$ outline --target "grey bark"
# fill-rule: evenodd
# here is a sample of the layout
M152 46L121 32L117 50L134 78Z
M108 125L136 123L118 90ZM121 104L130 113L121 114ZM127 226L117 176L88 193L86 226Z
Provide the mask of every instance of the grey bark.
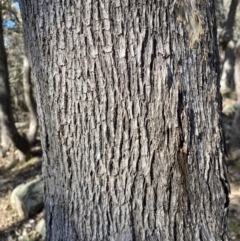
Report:
M228 240L226 224L226 211L228 204L228 184L224 159L224 149L220 116L219 69L213 1L205 0L196 5L191 1L175 1L171 4L166 1L89 1L34 1L20 0L25 35L36 81L37 100L44 160L43 165L47 235L46 240L122 241L147 240L162 240L167 241L178 240L206 240L210 241Z
M31 80L31 71L30 64L28 58L26 54L26 50L25 49L25 54L23 57L23 80L24 96L25 102L29 112L29 122L30 120L29 127L27 137L28 142L32 145L34 142L35 141L38 127L37 113L36 106L35 98L34 98L32 85Z
M11 108L10 92L8 74L7 62L7 58L5 50L3 35L2 21L2 17L1 12L2 14L1 3L0 5L0 116L1 130L2 140L4 140L3 136L5 136L9 138L16 148L20 150L23 154L28 154L30 150L30 146L28 142L24 137L19 134L15 126Z

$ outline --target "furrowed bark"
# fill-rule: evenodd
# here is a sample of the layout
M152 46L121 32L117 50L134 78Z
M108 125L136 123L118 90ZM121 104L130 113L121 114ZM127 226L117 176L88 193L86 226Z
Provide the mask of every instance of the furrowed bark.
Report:
M20 0L25 33L34 72L44 160L43 169L45 184L45 198L47 233L47 240L114 240L118 241L153 240L207 240L211 241L228 240L226 224L226 209L228 205L228 185L226 174L220 112L219 69L213 1L205 0L195 5L192 0L167 2L163 1L89 1L32 1Z

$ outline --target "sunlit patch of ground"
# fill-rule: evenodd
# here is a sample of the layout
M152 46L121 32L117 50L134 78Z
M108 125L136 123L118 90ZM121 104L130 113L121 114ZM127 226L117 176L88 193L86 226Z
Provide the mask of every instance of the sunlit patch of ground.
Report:
M30 217L28 220L24 220L19 217L16 211L12 209L10 202L10 198L12 190L18 185L23 183L34 179L41 174L41 157L33 157L26 162L20 162L15 159L14 151L13 150L4 158L0 158L0 241L13 241L24 240L24 237L29 237L35 233L34 229L37 222L43 217L43 213L38 214L34 217ZM30 239L25 239L26 240Z

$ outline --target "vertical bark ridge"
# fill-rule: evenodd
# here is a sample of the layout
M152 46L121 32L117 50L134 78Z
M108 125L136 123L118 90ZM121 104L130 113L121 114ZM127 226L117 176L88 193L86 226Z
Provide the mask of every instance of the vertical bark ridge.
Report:
M31 49L31 55L36 75L43 75L42 81L35 82L38 93L38 106L41 122L44 157L45 197L47 224L47 240L220 240L226 232L222 218L227 192L219 112L219 89L216 56L216 42L212 41L214 20L212 12L213 4L205 1L199 6L193 6L192 1L188 1L191 7L189 15L194 16L201 12L199 21L203 24L204 33L193 38L189 30L178 17L177 9L185 7L184 3L176 7L164 1L95 1L66 1L49 3L41 1L33 3L31 8L22 0L22 12L34 17L32 22L26 21L32 29L36 30L37 36L32 36L28 43ZM30 35L29 26L25 25L25 31ZM36 47L40 52L33 51Z

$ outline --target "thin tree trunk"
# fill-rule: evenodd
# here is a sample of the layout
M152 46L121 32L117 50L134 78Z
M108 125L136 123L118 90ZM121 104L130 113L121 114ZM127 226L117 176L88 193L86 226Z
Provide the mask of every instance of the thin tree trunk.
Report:
M228 185L225 165L220 113L219 74L218 56L213 1L203 0L196 7L192 1L174 1L170 4L165 1L113 1L109 0L97 1L34 1L20 0L25 34L35 75L42 144L44 155L43 172L45 183L45 199L47 234L46 240L123 241L173 241L206 241L228 240L226 224L226 211L228 204Z
M27 140L19 134L15 126L11 108L10 92L8 75L7 60L4 44L3 34L2 21L2 16L1 3L0 6L0 115L1 127L2 135L6 135L11 141L17 149L19 149L22 153L27 154L28 154L30 150L30 146Z
M28 58L26 54L23 57L23 82L24 94L25 102L27 106L29 113L30 121L29 128L28 132L27 137L28 142L32 145L34 142L35 141L38 127L37 115L35 97L34 99L32 86L31 79L31 70Z
M232 37L228 40L232 39L233 29L233 28L235 21L236 13L239 1L240 0L232 0L231 3L228 15L227 21L225 27L228 31L231 31L230 37Z
M232 158L239 158L240 156L240 41L239 39L236 45L236 51L235 53L236 57L234 74L235 86L236 87L237 99L236 111L233 122L232 127L231 146L231 154Z
M240 0L232 0L228 14L227 20L223 29L219 36L219 42L222 49L225 53L224 54L224 58L222 66L222 72L220 81L221 87L221 91L223 94L231 92L234 88L234 76L235 54L235 45L233 39L233 28L235 21L236 12L239 1Z
M226 22L224 25L223 29L220 35L220 42L224 49L225 48L226 48L229 41L232 40L233 36L233 28L235 21L235 19L237 8L239 1L240 0L232 0L231 3Z
M224 58L222 63L221 78L220 77L221 93L223 94L227 94L232 91L233 91L235 87L234 76L235 57L235 44L233 40L229 40L231 41L228 41L227 46L223 49L224 53Z

